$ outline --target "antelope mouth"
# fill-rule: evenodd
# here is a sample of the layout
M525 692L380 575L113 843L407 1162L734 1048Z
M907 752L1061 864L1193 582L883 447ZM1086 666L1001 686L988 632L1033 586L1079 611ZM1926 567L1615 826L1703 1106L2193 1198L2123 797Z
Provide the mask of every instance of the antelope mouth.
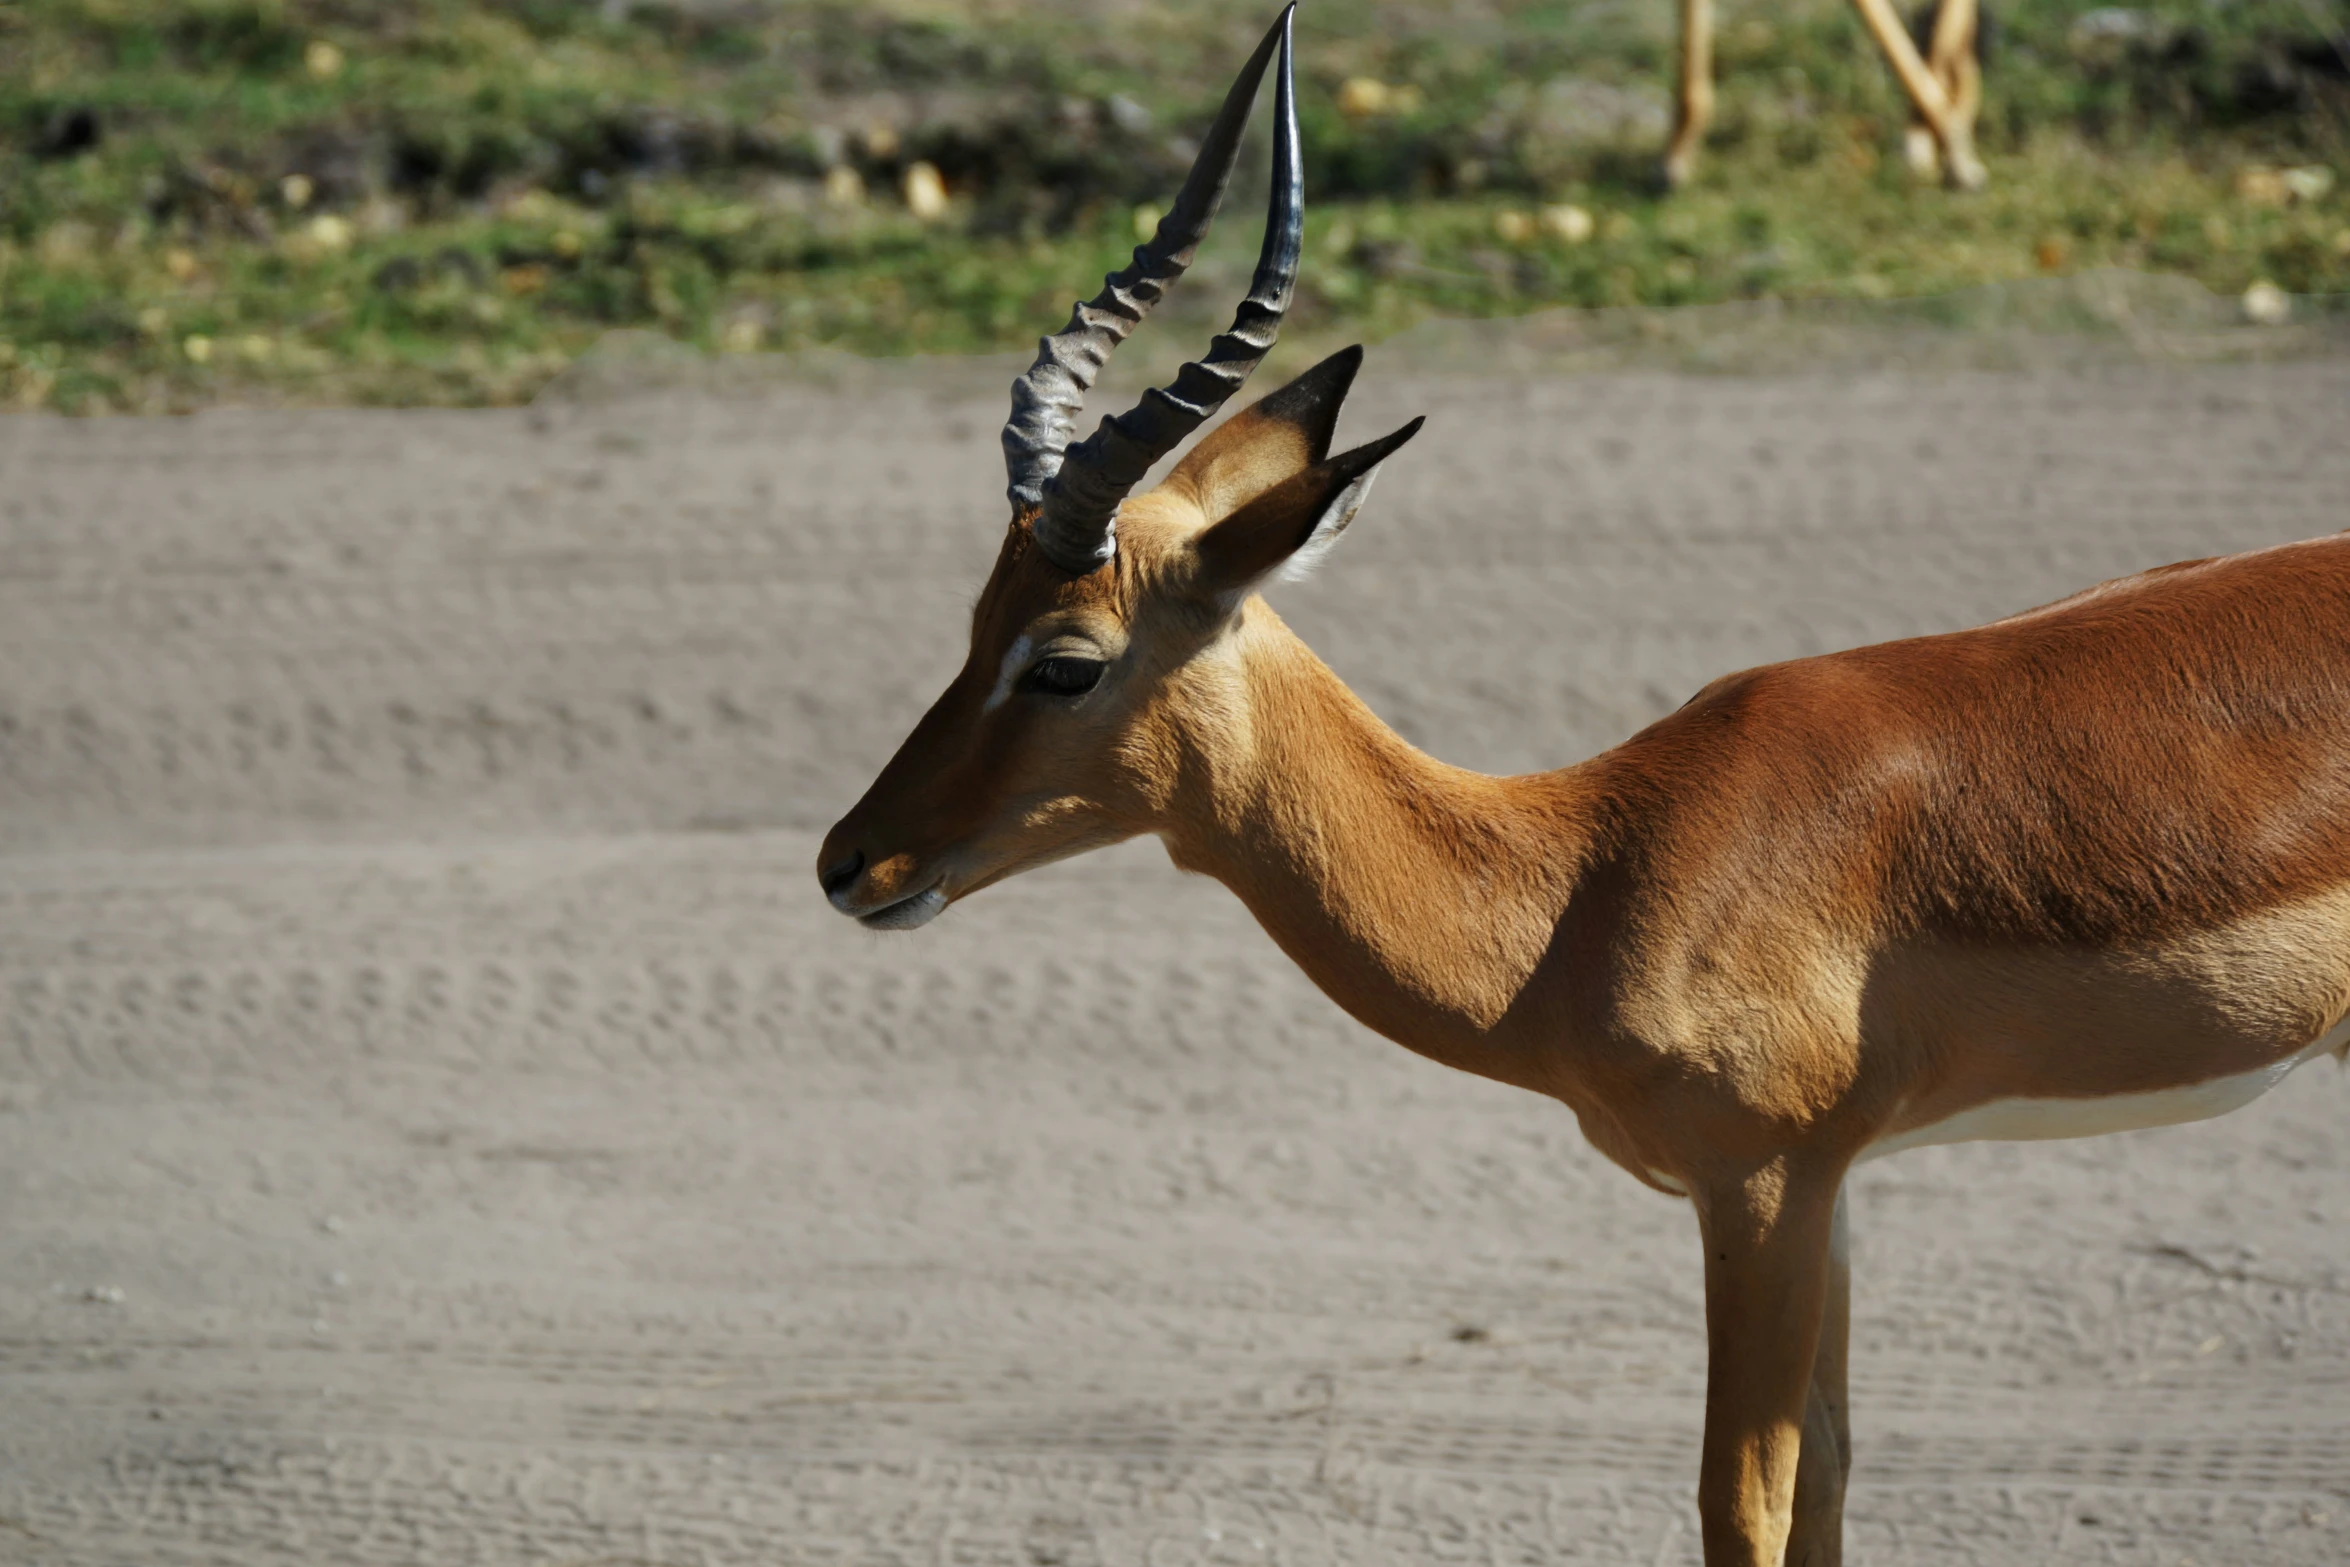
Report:
M912 930L927 924L945 910L948 904L947 896L939 884L934 885L878 908L852 914L860 925L871 930Z

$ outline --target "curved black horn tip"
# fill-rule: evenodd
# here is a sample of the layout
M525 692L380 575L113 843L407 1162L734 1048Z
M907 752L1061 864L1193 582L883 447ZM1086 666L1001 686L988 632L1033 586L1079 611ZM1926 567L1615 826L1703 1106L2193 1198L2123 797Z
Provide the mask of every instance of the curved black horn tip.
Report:
M1289 0L1229 92L1173 205L1127 268L1106 278L1101 296L1074 312L1070 326L1040 345L1039 359L1014 387L1014 416L1004 435L1014 506L1036 504L1035 539L1046 556L1070 571L1083 572L1114 555L1115 510L1148 468L1217 411L1271 347L1292 296L1302 245L1302 165L1295 109L1293 23L1297 0ZM1275 55L1274 173L1258 267L1231 329L1212 340L1208 357L1183 365L1173 385L1150 393L1129 413L1106 418L1087 441L1066 444L1080 403L1104 360L1187 268L1219 205L1265 71Z

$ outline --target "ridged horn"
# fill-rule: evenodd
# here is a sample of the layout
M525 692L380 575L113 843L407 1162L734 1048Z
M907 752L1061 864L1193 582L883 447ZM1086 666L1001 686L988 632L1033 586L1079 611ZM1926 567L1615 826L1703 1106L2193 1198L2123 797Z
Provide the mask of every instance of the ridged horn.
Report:
M1033 511L1036 544L1058 566L1075 573L1089 572L1113 556L1115 510L1147 470L1227 402L1273 345L1290 301L1302 246L1302 168L1295 111L1292 49L1293 3L1282 12L1229 91L1174 204L1149 241L1136 248L1127 267L1106 277L1102 293L1075 308L1066 329L1042 340L1036 362L1012 386L1012 415L1003 433L1014 513ZM1264 239L1251 288L1227 331L1213 339L1204 358L1184 364L1169 387L1152 389L1131 411L1104 419L1093 435L1073 448L1068 444L1082 403L1107 359L1190 266L1218 208L1240 151L1241 136L1267 65L1277 53L1274 166Z

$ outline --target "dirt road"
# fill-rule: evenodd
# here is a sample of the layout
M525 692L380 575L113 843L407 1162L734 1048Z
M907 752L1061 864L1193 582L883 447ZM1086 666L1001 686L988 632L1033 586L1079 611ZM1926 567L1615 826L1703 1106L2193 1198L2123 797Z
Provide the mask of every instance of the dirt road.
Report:
M1688 1211L1601 1163L1557 1106L1425 1064L1351 1026L1306 986L1228 896L1138 845L1008 884L912 938L866 935L828 912L810 876L816 841L945 677L1000 525L999 392L875 385L468 414L215 414L183 422L0 422L0 1560L48 1564L1060 1564L1690 1563L1702 1361L1698 1260ZM1383 375L1374 356L1351 431L1434 412L1334 561L1282 607L1374 706L1439 755L1496 770L1573 761L1742 664L1985 619L2139 566L2323 532L2350 522L2350 365L2054 376L1445 383ZM2094 1142L1922 1150L1858 1174L1854 1559L1865 1564L2350 1561L2350 1083L2324 1062L2233 1119Z

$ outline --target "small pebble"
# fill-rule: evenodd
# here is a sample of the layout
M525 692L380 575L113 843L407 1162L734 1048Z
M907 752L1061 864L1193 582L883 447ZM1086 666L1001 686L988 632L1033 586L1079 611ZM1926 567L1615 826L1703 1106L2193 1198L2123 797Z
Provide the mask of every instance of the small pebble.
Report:
M946 215L949 203L946 188L939 170L928 161L916 161L906 168L903 179L903 194L908 209L915 218L924 222L933 222Z
M1342 114L1349 118L1359 119L1375 117L1389 111L1393 94L1388 84L1375 78L1356 76L1343 81L1338 94L1338 106Z
M2246 319L2255 325L2268 326L2282 325L2291 317L2291 298L2274 282L2264 279L2255 282L2246 289L2241 299L2241 308Z
M1595 231L1595 221L1591 213L1583 207L1572 204L1546 205L1541 212L1541 222L1544 229L1553 236L1570 245L1579 245L1590 239Z
M2272 208L2285 206L2291 198L2291 192L2279 170L2263 165L2247 165L2237 170L2233 183L2236 196L2248 205Z
M2320 200L2331 191L2335 182L2334 171L2326 165L2312 164L2285 169L2279 177L2288 196L2295 202L2310 203Z

